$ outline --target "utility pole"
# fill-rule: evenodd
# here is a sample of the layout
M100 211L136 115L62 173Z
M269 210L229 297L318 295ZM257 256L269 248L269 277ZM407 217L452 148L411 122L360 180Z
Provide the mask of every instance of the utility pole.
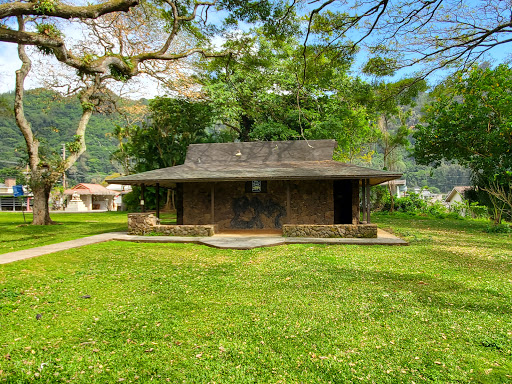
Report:
M62 144L62 158L64 162L66 159L66 148L65 144ZM62 182L63 188L66 189L66 177L65 170L63 171Z

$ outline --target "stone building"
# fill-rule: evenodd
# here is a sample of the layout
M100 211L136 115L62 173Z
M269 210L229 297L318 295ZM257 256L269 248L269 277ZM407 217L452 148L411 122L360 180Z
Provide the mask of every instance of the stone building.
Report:
M370 220L369 199L370 186L400 178L401 174L386 172L339 162L332 160L334 150L337 144L335 140L322 140L306 141L296 141L195 144L188 146L185 164L117 178L108 182L120 184L147 186L175 188L177 192L176 204L178 225L213 225L216 232L239 230L272 230L295 236L299 233L308 236L319 231L329 231L338 236L344 235L350 226L350 231L369 224Z

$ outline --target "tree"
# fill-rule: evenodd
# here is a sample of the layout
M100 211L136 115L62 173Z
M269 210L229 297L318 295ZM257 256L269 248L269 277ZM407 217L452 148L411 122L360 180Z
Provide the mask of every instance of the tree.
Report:
M224 46L237 54L222 58L216 58L207 64L202 81L205 85L206 96L213 106L222 123L231 129L241 141L248 141L258 139L289 139L299 134L300 130L296 122L289 121L290 109L295 109L297 84L294 63L297 45L294 41L294 35L282 40L273 36L266 36L263 31L259 29L239 36L233 36Z
M210 138L208 130L212 125L214 117L210 105L199 101L190 101L186 99L176 99L165 97L157 97L149 102L149 116L145 122L125 127L117 126L115 134L120 141L118 150L111 155L115 161L128 166L127 172L141 172L183 164L186 155L186 151L189 144L208 141ZM155 202L152 192L145 193L146 206L151 207ZM170 209L175 196L168 191L167 196L167 203ZM132 195L138 196L140 192L138 188L134 188ZM133 202L141 199L132 198Z
M376 130L366 106L371 94L371 87L359 79L348 75L353 59L352 55L335 52L323 53L321 47L311 45L305 52L298 42L299 33L282 38L267 37L258 30L229 40L227 47L237 53L236 57L217 58L208 63L205 80L207 97L213 105L222 123L232 129L241 141L260 140L323 139L336 139L338 143L337 156L340 160L351 161L365 156L368 143L376 138ZM301 65L304 55L309 59L307 68Z
M118 0L106 2L98 5L76 6L65 5L53 0L42 0L31 3L16 1L0 4L0 20L5 23L0 26L0 41L17 43L22 67L17 73L14 111L17 123L25 138L31 172L30 183L34 196L34 224L51 224L47 201L51 187L63 171L69 168L85 150L84 133L92 113L102 102L107 94L105 86L110 80L126 81L139 74L148 74L161 78L161 74L172 69L180 77L174 66L165 63L181 62L188 64L188 58L200 53L203 57L224 56L227 52L208 52L207 19L208 12L216 2L169 1L140 4L136 1ZM69 144L70 156L64 161L46 161L40 156L38 139L34 135L23 109L25 79L30 71L32 63L25 50L26 45L34 45L44 54L52 55L60 62L76 70L82 82L82 87L78 93L83 111L82 117L76 131L75 140ZM257 19L260 13L269 18L267 2L232 4L226 1L217 3L216 9L221 11L225 7L238 10L239 17ZM78 28L87 30L90 41L76 44L70 49L58 24L59 19L78 21ZM18 25L17 31L8 26L11 17L16 17ZM32 27L33 31L26 29L27 25Z
M474 177L483 182L495 180L506 185L512 178L512 71L507 65L500 65L494 69L488 68L475 68L467 74L458 73L448 79L434 90L431 96L434 101L425 110L424 124L418 125L414 134L416 141L414 153L418 163L439 165L442 160L455 161L471 169Z
M421 0L417 1L401 0L367 0L363 1L347 0L324 0L313 2L315 7L309 10L308 14L310 35L320 35L326 49L333 49L339 44L353 48L364 44L368 49L370 57L364 69L368 73L390 75L399 69L412 66L421 69L422 78L441 67L449 70L467 68L480 60L491 50L511 42L509 36L512 31L511 9L509 2L496 0ZM347 37L352 39L351 43L346 41ZM320 26L315 32L314 26Z
M64 97L60 93L41 88L25 91L25 116L30 123L34 134L40 142L39 151L45 157L61 157L63 144L73 142L76 127L82 114L82 108L76 96ZM93 114L88 124L85 136L87 150L79 159L66 173L68 185L90 180L87 175L95 176L108 175L116 170L109 160L110 155L116 148L117 143L115 139L105 136L113 131L115 122L121 121L121 115L103 108L103 110ZM16 124L13 113L14 94L4 94L10 106L11 115L0 120L0 160L0 170L4 167L17 164L21 166L27 162L24 138ZM85 172L85 178L78 179L74 176ZM119 100L118 105L123 102L127 105L129 101ZM69 154L68 148L65 156Z
M378 116L378 125L380 133L378 140L383 152L383 166L385 170L393 171L397 171L399 160L399 149L408 147L411 129L407 123L413 112L411 108L415 106L415 100L421 92L426 91L426 83L423 81L417 81L414 79L405 79L394 83L387 83L383 82L375 84L373 88L374 96L372 106ZM390 210L394 212L394 197L392 191L391 184L388 182L388 188L391 205Z
M425 110L425 124L418 125L414 134L416 141L414 153L418 162L437 166L444 160L455 161L471 169L473 182L489 194L492 203L494 197L500 195L499 201L512 201L511 197L502 198L511 194L512 168L512 71L507 65L500 65L494 69L488 68L475 68L467 74L457 73L436 88L432 94L433 102ZM501 214L494 217L498 223L501 219Z
M23 65L16 73L14 111L16 122L25 139L28 155L28 163L30 171L29 185L34 195L33 218L33 224L39 225L53 223L50 218L48 201L52 187L61 176L63 172L71 166L85 150L85 140L84 133L94 109L100 101L101 79L100 74L83 76L84 86L79 96L82 107L82 115L77 126L74 142L68 144L69 156L64 160L57 159L43 158L39 150L40 143L33 133L31 125L26 118L24 110L24 82L30 71L32 63L26 52L24 44L18 44L18 55ZM22 16L18 16L19 31L25 30L25 22Z
M176 99L165 97L157 97L149 102L149 115L146 121L138 125L123 127L117 126L114 134L120 139L120 145L118 149L113 155L113 159L122 164L130 164L129 172L141 172L183 164L187 148L189 144L200 142L207 140L207 129L212 125L213 117L211 108L207 103L196 101L190 101L186 99Z

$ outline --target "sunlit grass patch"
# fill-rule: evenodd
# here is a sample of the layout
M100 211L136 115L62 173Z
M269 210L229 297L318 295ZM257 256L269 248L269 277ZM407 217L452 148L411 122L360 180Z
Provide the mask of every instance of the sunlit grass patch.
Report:
M42 380L46 382L69 381L81 383L130 382L290 382L374 382L378 383L415 382L473 382L502 383L512 381L512 282L511 239L505 234L489 236L476 227L460 225L451 234L448 221L427 219L420 223L387 217L385 224L417 236L409 247L361 246L294 245L245 251L221 250L194 245L166 244L103 243L0 266L0 347L0 379L9 382Z
M52 214L52 218L56 223L56 225L44 226L36 226L30 225L32 218L31 214L25 212L26 223L21 212L0 212L0 254L46 245L79 238L102 233L127 230L127 216L126 212L71 213L58 213Z

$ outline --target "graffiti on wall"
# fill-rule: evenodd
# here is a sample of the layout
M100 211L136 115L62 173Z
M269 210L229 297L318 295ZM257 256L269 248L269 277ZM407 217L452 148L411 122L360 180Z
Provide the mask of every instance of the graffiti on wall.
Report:
M266 217L273 220L274 229L282 228L281 218L286 216L286 209L278 203L269 198L265 199L254 197L249 198L245 196L242 197L234 198L232 202L232 207L234 215L233 219L231 221L231 228L238 229L260 229L264 228L263 218Z

